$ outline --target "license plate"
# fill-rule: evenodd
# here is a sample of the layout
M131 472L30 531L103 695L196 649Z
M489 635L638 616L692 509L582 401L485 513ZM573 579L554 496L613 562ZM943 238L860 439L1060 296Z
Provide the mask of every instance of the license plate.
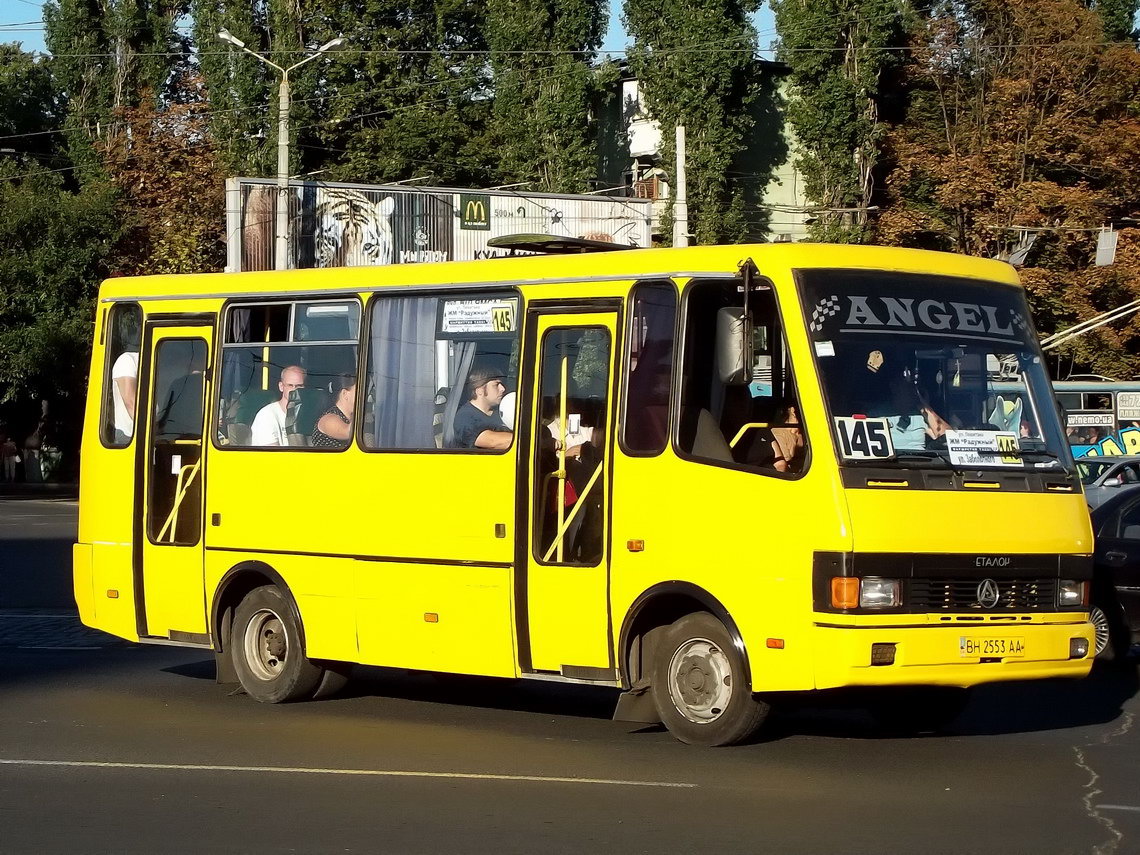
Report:
M1025 655L1025 645L1023 637L973 637L961 636L960 641L960 656L965 657L1021 657Z

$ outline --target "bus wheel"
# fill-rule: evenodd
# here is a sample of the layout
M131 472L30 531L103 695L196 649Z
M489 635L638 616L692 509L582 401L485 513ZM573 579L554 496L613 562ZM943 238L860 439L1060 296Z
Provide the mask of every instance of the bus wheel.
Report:
M738 743L754 733L768 713L769 705L754 697L748 688L743 659L723 624L709 613L699 612L684 616L667 628L658 646L651 684L654 700L662 721L675 737L685 743L708 746L720 746Z
M883 687L869 690L873 695L870 705L870 711L881 729L894 736L911 736L926 733L938 733L947 730L963 711L971 695L969 688L938 686L908 686L904 687Z
M243 689L256 700L267 703L279 703L312 697L323 677L323 669L305 658L302 651L299 628L285 595L276 586L268 585L254 589L241 602L236 611L231 639L234 666Z

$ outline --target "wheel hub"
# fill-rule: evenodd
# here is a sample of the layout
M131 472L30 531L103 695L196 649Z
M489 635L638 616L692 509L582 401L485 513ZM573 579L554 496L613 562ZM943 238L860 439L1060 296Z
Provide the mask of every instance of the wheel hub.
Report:
M266 608L254 614L247 623L243 636L244 657L254 675L259 679L265 681L272 681L282 672L289 654L289 639L283 623L278 615Z
M670 665L670 695L676 708L689 720L698 723L708 723L720 717L731 699L732 691L731 670L728 658L717 645L706 639L691 639L680 646L673 655Z

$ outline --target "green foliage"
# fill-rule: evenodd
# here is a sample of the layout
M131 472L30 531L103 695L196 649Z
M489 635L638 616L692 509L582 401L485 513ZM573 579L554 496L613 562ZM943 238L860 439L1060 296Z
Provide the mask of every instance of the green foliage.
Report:
M38 60L15 44L0 44L0 137L14 137L18 134L34 134L38 136L4 140L3 147L22 152L45 153L51 150L52 134L45 133L55 128L59 119L52 77L46 61Z
M1097 0L1092 5L1102 18L1106 39L1110 41L1125 41L1136 38L1136 32L1134 24L1138 10L1140 10L1140 0Z
M494 88L492 135L498 155L499 183L532 182L527 190L546 192L584 192L595 175L596 129L588 108L595 93L595 74L591 66L595 52L601 41L606 14L602 0L488 0L486 31L491 54Z
M681 123L686 129L687 198L690 228L700 243L730 242L744 237L739 217L726 217L734 196L727 177L746 147L746 138L752 124L748 109L757 93L755 50L756 34L747 17L759 7L757 0L625 0L626 28L636 42L628 58L650 112L662 127L661 163L668 168L675 160L675 127Z
M817 239L842 242L866 239L867 209L871 204L879 161L880 144L885 131L882 115L885 97L901 54L887 49L904 44L903 24L908 14L907 0L773 0L772 5L781 39L779 57L790 66L793 91L787 115L801 149L796 163L804 177L806 195L822 208L813 234Z
M487 186L491 153L484 133L491 108L488 89L490 73L485 56L470 53L487 49L482 22L487 8L483 0L303 0L302 7L314 45L343 34L348 43L321 67L304 68L316 91L302 145L309 145L305 169L327 169L324 179L379 182L424 176L429 183Z
M119 230L114 190L98 183L77 193L68 191L57 174L35 174L36 162L28 160L0 160L0 244L5 250L0 256L0 401L47 399L78 402L84 393L95 295L99 281L109 273L106 264Z
M186 45L175 29L176 22L186 10L184 0L47 0L43 7L46 46L53 55L52 70L66 106L69 152L84 177L97 175L100 161L92 146L97 139L105 141L120 131L112 119L116 110L137 106L143 91L161 95L174 67L185 62Z

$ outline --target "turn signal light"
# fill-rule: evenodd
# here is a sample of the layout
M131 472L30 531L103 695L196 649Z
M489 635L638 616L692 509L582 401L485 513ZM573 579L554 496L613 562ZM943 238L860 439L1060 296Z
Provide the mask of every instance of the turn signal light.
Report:
M851 609L859 607L860 580L855 577L832 577L831 582L831 605L834 608Z

